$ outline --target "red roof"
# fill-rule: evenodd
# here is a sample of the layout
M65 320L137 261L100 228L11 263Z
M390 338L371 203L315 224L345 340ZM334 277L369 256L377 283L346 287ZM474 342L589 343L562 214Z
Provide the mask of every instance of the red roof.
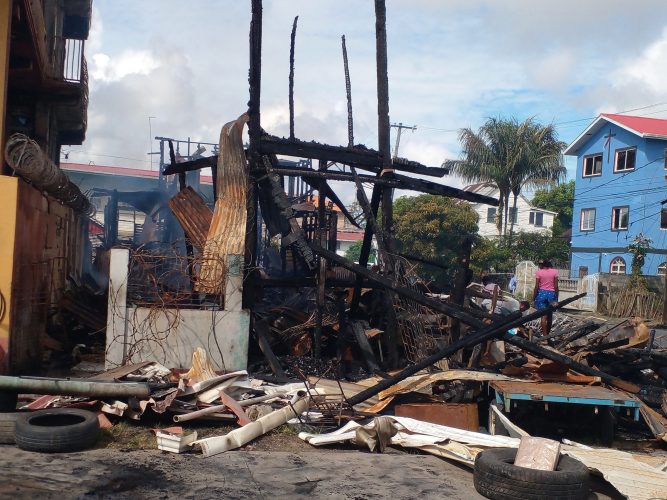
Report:
M105 175L115 175L132 177L151 178L158 178L159 174L158 170L152 170L113 166L94 165L90 164L72 163L61 163L60 166L63 170L68 171L84 172ZM212 184L212 177L202 175L200 179L201 183L206 184Z
M652 118L614 114L601 114L601 116L626 127L636 132L645 136L657 136L661 138L667 138L667 120Z
M667 140L667 120L661 119L615 114L601 114L565 149L564 155L576 155L578 151L590 138L593 135L610 123L622 128L643 138Z
M364 231L342 231L338 230L336 235L338 241L362 241L364 237Z

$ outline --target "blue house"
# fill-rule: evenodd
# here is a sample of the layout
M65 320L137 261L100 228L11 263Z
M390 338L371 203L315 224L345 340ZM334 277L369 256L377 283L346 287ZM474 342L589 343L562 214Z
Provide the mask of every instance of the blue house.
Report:
M665 274L667 255L667 204L661 205L667 198L667 120L612 114L601 114L582 132L566 150L565 154L577 157L571 250L571 277L579 277L594 273L630 274L631 270L632 254L628 252L628 246L639 236L649 237L652 242L642 270L645 275Z

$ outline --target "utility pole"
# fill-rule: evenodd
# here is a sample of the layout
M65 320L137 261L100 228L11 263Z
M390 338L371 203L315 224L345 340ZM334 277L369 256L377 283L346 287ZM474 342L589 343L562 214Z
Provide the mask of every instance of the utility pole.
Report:
M413 131L417 129L417 125L411 126L407 126L400 123L397 124L391 124L391 128L396 128L398 129L393 155L393 159L397 159L400 144L401 134L403 129L408 129Z

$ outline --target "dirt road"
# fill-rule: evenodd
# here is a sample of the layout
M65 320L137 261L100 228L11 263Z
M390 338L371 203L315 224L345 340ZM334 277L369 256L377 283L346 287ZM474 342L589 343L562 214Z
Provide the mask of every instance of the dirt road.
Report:
M359 451L301 452L251 451L234 451L206 459L194 454L177 455L145 450L138 451L101 449L69 454L45 454L24 452L12 446L0 446L0 498L59 498L142 498L146 499L185 498L273 499L301 497L362 500L371 499L414 499L446 498L471 500L482 499L474 490L471 471L432 456L410 454L397 451L379 455Z

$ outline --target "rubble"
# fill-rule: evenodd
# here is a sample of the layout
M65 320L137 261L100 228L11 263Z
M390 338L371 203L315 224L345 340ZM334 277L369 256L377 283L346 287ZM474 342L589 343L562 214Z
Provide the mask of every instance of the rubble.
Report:
M178 163L170 143L172 162L161 174L178 176L178 193L164 200L185 240L152 241L138 247L110 249L106 360L107 370L86 379L0 376L0 390L21 393L25 412L58 408L84 408L96 412L103 428L123 420L175 422L184 427L157 430L158 449L172 452L199 451L206 457L242 447L283 424L331 432L301 432L298 437L316 447L348 441L378 453L393 445L412 448L471 466L481 451L496 448L520 448L516 465L526 464L520 443L529 447L537 441L512 420L528 419L526 430L556 438L546 470L557 470L559 450L603 474L620 492L636 499L667 494L665 472L618 450L585 448L568 441L567 424L594 440L594 431L623 428L663 446L667 439L667 350L656 344L653 326L640 318L611 323L600 318L569 316L561 310L587 294L574 295L539 311L524 311L516 298L469 283L470 241L462 246L456 278L435 293L411 270L409 260L424 261L420 256L400 256L393 239L392 190L404 189L498 206L498 200L396 172L408 172L437 178L445 171L389 155L388 108L384 2L377 1L379 148L375 150L353 143L349 75L347 71L349 146L336 146L295 138L292 106L290 138L278 138L263 131L260 121L262 1L253 0L250 45L250 99L248 112L222 126L219 155ZM358 263L336 253L339 215L364 232ZM186 183L185 173L207 167L213 169L215 202L213 209ZM349 212L327 181L353 182L362 214ZM99 325L99 318L69 294L62 305L91 328ZM223 435L202 438L186 431L202 422L238 426ZM544 337L539 330L540 317L555 312L552 332ZM310 160L308 167L281 164L278 155ZM642 476L641 492L629 491L628 476L635 473ZM372 239L378 243L378 263L368 268ZM164 204L155 200L146 211L147 228L155 206ZM244 150L242 134L248 124L249 146ZM66 350L58 339L49 339L54 349ZM373 185L370 200L362 184ZM611 465L624 458L625 466ZM488 412L488 422L479 421Z

